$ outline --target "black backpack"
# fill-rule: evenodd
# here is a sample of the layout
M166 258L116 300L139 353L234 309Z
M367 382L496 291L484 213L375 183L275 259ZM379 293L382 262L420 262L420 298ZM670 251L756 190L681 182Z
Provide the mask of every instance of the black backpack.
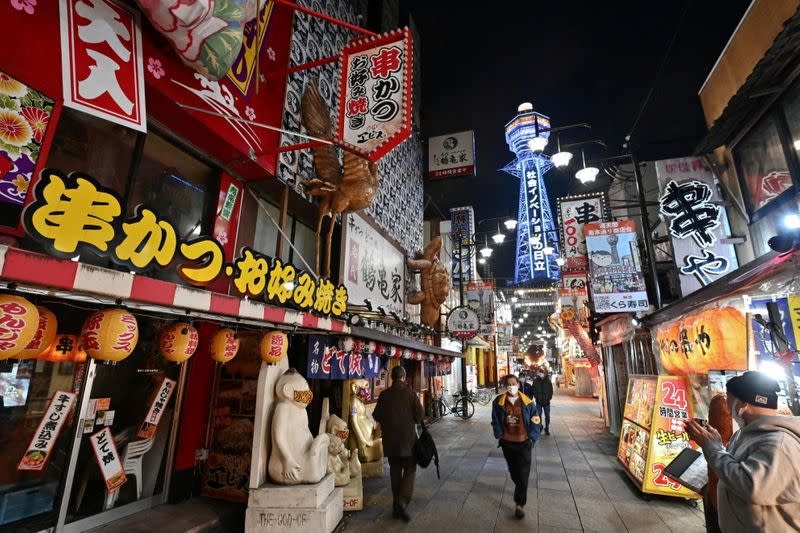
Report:
M414 456L417 464L423 468L427 468L433 459L437 472L437 478L440 479L439 466L439 458L437 449L434 441L423 421L421 433L414 446Z

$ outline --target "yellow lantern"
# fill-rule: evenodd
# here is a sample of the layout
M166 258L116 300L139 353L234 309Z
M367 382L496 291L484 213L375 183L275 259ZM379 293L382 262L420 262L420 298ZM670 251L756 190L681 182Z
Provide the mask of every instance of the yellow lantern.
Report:
M260 341L260 355L262 360L270 364L275 364L281 361L287 355L288 345L288 336L284 333L280 331L271 331L263 334Z
M81 343L88 356L98 360L117 362L123 360L129 356L136 347L138 340L138 324L134 315L124 309L112 308L98 311L93 314L85 321L81 334Z
M80 345L79 338L77 335L67 334L57 334L54 339L46 349L37 355L37 359L56 363L72 361L81 363L86 360L86 353Z
M240 342L238 335L235 331L229 328L222 328L215 333L210 340L209 349L209 353L212 359L218 362L227 363L235 357L238 351Z
M53 312L46 308L41 306L36 306L39 313L39 320L38 327L32 339L20 353L15 356L19 359L36 359L38 355L47 349L56 337L57 327L57 320Z
M5 294L0 296L0 360L16 357L25 350L36 334L39 324L39 311L35 305L21 296Z
M169 361L180 363L189 359L195 352L198 344L199 336L197 331L190 323L174 323L163 330L159 341L161 355Z

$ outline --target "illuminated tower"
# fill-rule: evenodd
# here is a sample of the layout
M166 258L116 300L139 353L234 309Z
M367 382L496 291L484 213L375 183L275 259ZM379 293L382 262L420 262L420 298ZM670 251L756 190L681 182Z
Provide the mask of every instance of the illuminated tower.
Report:
M533 111L532 104L526 103L519 106L517 116L505 126L505 137L510 149L516 156L515 160L505 166L502 170L520 179L520 188L516 247L515 284L539 284L555 282L561 277L556 260L559 255L557 234L544 181L544 175L552 166L549 157L541 153L535 153L528 142L537 137L549 138L550 118ZM540 139L532 143L536 147L537 142L543 146L546 142Z

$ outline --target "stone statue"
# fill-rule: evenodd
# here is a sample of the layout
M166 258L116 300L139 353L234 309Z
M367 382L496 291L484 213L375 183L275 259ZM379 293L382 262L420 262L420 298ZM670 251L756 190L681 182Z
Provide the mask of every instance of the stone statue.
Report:
M343 460L343 456L348 457L349 453L345 446L343 441L337 436L328 434L329 438L327 468L327 472L334 474L335 486L345 486L349 483L351 476L350 477L349 462L347 458Z
M272 423L272 444L268 467L269 475L273 482L284 485L307 484L317 483L325 476L327 468L329 437L327 433L322 433L314 439L308 427L307 406L311 401L313 395L306 380L294 369L289 369L278 380L275 386L276 405Z
M407 303L412 304L421 304L420 315L422 323L430 327L434 327L439 319L441 306L445 301L450 291L451 285L450 278L444 265L440 262L439 255L442 245L442 236L436 236L430 241L421 254L417 254L417 259L408 259L407 264L411 272L420 271L420 280L421 290L417 292L412 292L407 295Z
M345 421L336 415L332 415L327 419L326 430L333 440L334 436L346 444L350 432ZM345 447L339 455L341 461L348 466L350 478L360 477L362 474L360 461L357 453L351 453Z
M365 379L356 379L351 381L350 412L350 425L354 435L360 461L365 462L381 461L383 454L382 442L380 431L372 417L367 414L364 400L369 398L369 382Z

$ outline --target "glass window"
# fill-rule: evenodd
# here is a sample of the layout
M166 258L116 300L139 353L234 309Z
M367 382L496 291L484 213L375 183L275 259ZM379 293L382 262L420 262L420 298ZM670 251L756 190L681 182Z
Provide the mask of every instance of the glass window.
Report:
M275 256L277 241L279 234L276 226L273 221L279 221L280 217L280 209L262 198L258 208L256 227L253 246L255 250L271 258ZM288 246L284 246L284 253L282 259L288 258ZM269 215L265 213L265 208ZM291 233L286 232L288 236Z
M298 250L292 254L292 262L298 269L309 270L298 256L298 252L313 271L315 256L315 244L316 234L312 228L295 219L294 247Z
M781 141L775 116L771 114L764 117L735 148L734 153L744 191L751 213L755 213L773 201L784 192L792 187L792 179Z

